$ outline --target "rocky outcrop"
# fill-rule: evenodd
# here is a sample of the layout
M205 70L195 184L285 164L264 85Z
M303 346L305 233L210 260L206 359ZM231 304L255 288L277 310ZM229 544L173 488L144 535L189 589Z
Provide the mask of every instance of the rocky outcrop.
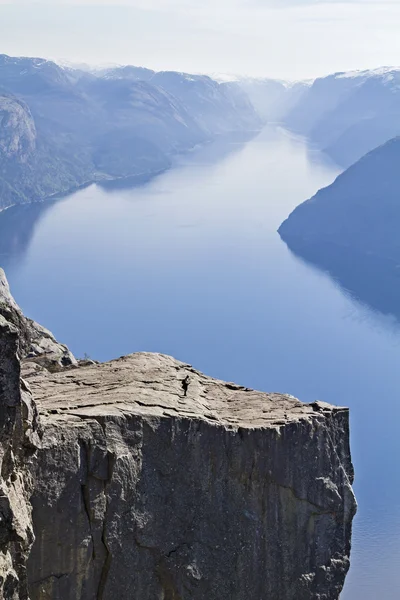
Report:
M317 402L307 405L290 396L263 393L210 378L168 356L144 353L131 355L103 364L87 364L52 372L33 360L23 360L21 384L17 349L25 341L14 326L0 316L0 354L2 509L0 580L5 600L29 599L34 600L91 600L159 598L165 600L323 600L338 600L349 565L351 526L356 506L352 490L353 470L350 457L348 410Z
M212 379L165 355L136 354L105 364L52 374L35 365L27 365L24 372L40 408L44 427L43 445L32 473L35 484L33 503L36 540L28 564L32 600L91 598L162 598L166 600L225 599L338 599L349 564L351 524L356 506L351 488L353 475L348 444L348 411L319 403L305 405L290 396L264 394Z
M0 314L0 484L0 598L7 600L29 600L26 570L26 563L33 540L32 510L30 500L32 489L32 479L28 471L29 463L40 441L40 429L37 411L29 389L20 379L20 364L18 356L18 330Z
M19 341L19 353L21 358L29 359L41 364L52 371L57 370L66 366L77 365L76 359L66 346L56 341L52 333L34 321L24 316L11 294L4 270L0 268L0 314L10 323L14 325L18 333Z
M35 150L36 140L36 130L34 121L27 105L20 100L6 93L0 93L0 159L3 161L9 159L14 159L18 162L22 163L27 161L31 153Z

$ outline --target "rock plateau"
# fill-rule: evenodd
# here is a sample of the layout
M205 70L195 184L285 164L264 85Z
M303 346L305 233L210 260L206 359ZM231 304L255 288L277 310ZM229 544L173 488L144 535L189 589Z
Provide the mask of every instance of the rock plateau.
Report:
M50 370L44 346L42 355L25 351L33 325L24 318L9 293L3 276L3 305L7 297L11 310L0 315L1 486L0 565L1 596L7 600L113 600L156 600L338 600L349 565L352 520L356 506L352 490L353 470L349 452L349 411L322 403L304 404L290 396L262 393L211 378L170 357L156 354L137 353L104 364L76 361L70 356L69 366L54 368L54 346L50 350Z

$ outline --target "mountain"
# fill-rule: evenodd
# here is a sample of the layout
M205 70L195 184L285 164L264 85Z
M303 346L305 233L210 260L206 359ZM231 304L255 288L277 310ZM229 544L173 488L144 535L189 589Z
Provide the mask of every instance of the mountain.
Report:
M400 315L398 304L400 300L400 239L398 234L400 219L400 138L395 138L369 153L337 178L333 184L317 193L314 197L297 207L279 229L281 237L295 254L328 272L346 289L363 302L382 312Z
M174 154L186 151L219 135L231 132L248 132L260 129L261 121L247 97L237 86L218 83L207 77L185 75L177 73L159 74L147 69L130 66L88 72L84 70L60 66L51 61L33 58L15 58L0 54L0 210L15 204L40 200L56 194L64 193L89 182L144 175L158 172L169 167Z
M334 74L327 77L317 79L313 84L301 97L295 106L285 117L285 123L290 129L307 136L321 147L331 158L344 167L348 167L369 151L400 134L400 69L382 68L377 70Z
M371 152L340 175L332 185L319 191L314 197L297 207L282 225L279 232L284 239L295 241L297 245L305 246L327 244L347 249L349 253L355 250L366 254L379 256L400 262L400 238L398 234L400 219L400 138L395 138Z
M183 151L210 138L209 136L189 114L178 100L160 88L143 81L134 81L130 79L110 79L97 78L79 83L78 88L84 91L97 115L99 125L87 134L94 144L93 159L96 169L107 172L113 176L124 176L129 173L130 165L134 164L137 172L147 172L151 166L159 165L159 169L167 167L169 163L168 156L174 153Z
M309 82L295 82L293 83L265 78L239 78L237 83L246 94L259 114L265 122L282 121L285 117L299 102L310 86Z
M65 154L65 160L62 152L57 152L50 135L45 136L39 120L35 119L31 110L26 102L7 92L0 92L0 209L15 204L49 196L61 190L74 187L79 180L84 181L85 173L83 165L78 161L71 163L71 158ZM66 143L65 149L69 148Z
M218 82L206 75L198 75L169 71L156 72L141 68L131 67L118 67L106 71L105 77L109 79L120 80L144 81L163 90L179 101L186 111L198 124L202 129L211 135L228 133L233 131L258 129L262 123L248 97L236 82Z
M97 75L98 75L106 79L130 79L136 81L148 81L152 78L155 73L155 71L143 67L139 67L129 65L121 66L97 70Z

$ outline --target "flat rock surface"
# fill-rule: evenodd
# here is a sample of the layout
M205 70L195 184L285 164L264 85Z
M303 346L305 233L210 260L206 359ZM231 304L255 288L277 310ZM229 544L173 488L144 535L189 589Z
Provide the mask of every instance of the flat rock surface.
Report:
M179 416L222 424L229 427L259 428L282 425L300 419L309 418L317 413L341 410L323 403L304 404L291 396L273 393L263 393L207 377L190 366L165 355L145 353L136 353L107 363L84 366L57 373L51 373L32 362L25 362L22 372L23 377L28 381L43 416L66 415L85 417L104 415L133 414L161 416Z

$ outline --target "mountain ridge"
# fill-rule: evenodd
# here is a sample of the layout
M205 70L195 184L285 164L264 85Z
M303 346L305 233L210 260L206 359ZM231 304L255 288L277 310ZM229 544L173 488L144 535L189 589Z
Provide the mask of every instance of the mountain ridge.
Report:
M184 98L168 89L167 81L149 81L158 75L151 70L132 67L113 68L96 74L61 66L44 59L0 55L0 166L0 210L19 203L37 201L56 195L66 193L90 182L157 173L170 167L172 156L232 131L259 131L263 123L240 88L220 84L208 78L192 76L191 94ZM5 157L6 133L14 148L22 148L30 130L34 145L26 156L20 153ZM14 116L19 111L24 118L22 126ZM199 103L204 107L200 115L198 108ZM182 82L182 75L174 74L178 79Z

